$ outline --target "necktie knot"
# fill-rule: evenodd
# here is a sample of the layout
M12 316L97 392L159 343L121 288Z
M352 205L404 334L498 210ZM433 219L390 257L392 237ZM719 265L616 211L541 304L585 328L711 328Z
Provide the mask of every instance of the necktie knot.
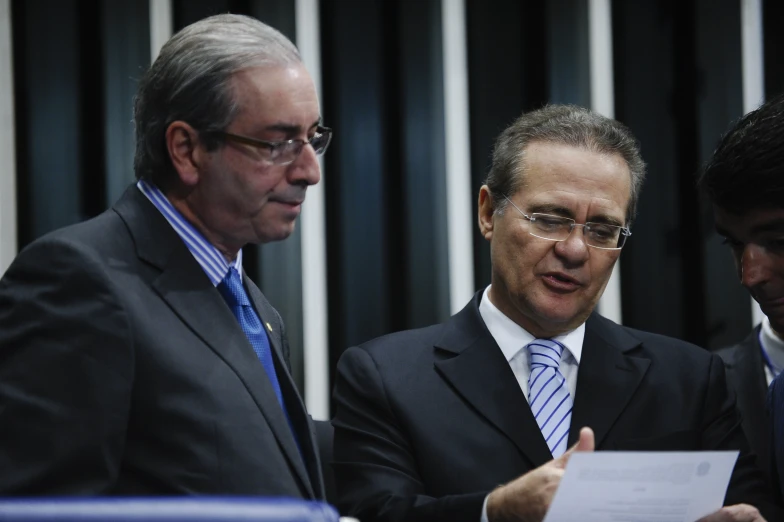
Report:
M564 346L558 342L548 339L536 339L527 345L531 358L531 368L542 367L546 367L558 369L559 368Z
M243 286L242 279L238 271L233 267L231 267L219 287L222 295L229 305L234 306L249 306L250 302Z

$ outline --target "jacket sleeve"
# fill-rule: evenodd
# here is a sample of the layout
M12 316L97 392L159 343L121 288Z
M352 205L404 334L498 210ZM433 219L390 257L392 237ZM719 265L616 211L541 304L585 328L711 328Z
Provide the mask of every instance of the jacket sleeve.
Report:
M44 239L31 245L19 254L0 282L0 445L0 495L54 495L71 494L94 495L108 492L117 476L123 451L133 377L132 335L116 291L103 266L95 257L62 240Z
M333 468L337 487L338 507L342 514L353 516L365 522L465 521L479 522L486 491L462 495L453 495L437 498L429 496L417 470L416 453L407 440L405 429L398 420L385 390L382 377L369 353L361 348L350 348L342 356L338 365L334 395L336 413L333 422L335 432Z

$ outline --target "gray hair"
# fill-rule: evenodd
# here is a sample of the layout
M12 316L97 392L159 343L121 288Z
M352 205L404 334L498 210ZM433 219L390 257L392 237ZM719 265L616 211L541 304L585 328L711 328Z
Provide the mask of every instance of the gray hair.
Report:
M644 180L646 167L640 155L639 144L626 126L615 120L603 116L588 109L572 105L549 105L540 109L523 114L501 133L496 141L492 157L492 166L485 183L489 187L496 212L503 212L507 202L504 196L513 196L524 183L524 167L525 149L532 142L558 143L604 154L618 154L626 161L631 175L630 199L626 215L627 227L631 224L636 212L638 198Z
M223 14L206 18L184 28L165 43L155 61L141 79L134 102L134 118L136 134L136 148L134 166L137 179L148 179L163 189L170 186L177 176L170 159L165 141L165 133L171 123L178 120L185 121L205 136L206 146L210 149L216 148L220 142L209 138L209 132L224 130L235 118L239 109L231 87L231 78L235 73L250 67L282 66L301 63L299 52L292 42L275 29L251 17L239 15Z

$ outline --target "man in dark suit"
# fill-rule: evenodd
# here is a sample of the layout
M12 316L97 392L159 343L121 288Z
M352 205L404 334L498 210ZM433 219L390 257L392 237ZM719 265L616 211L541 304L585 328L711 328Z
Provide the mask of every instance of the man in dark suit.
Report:
M340 509L365 521L540 521L545 516L571 451L612 450L741 450L723 508L704 520L763 521L757 509L776 521L780 516L748 451L720 359L697 347L670 338L621 327L593 312L628 235L645 169L635 140L623 125L579 107L550 106L521 116L497 140L490 174L479 194L478 226L491 247L492 283L444 324L394 334L348 349L339 361L334 397L336 403L334 468Z
M714 154L701 173L699 183L713 204L716 229L731 249L740 281L759 304L765 316L763 322L746 341L735 349L734 360L744 360L743 366L738 365L737 376L733 379L746 429L752 441L752 448L759 452L761 462L770 469L772 455L763 407L764 390L784 367L784 152L784 96L778 95L737 121L722 138ZM784 417L784 409L771 412L775 416Z
M771 458L770 443L765 414L765 404L768 387L773 377L766 362L764 349L761 342L762 335L770 336L775 334L763 332L763 325L759 325L739 344L715 351L724 361L728 384L735 394L738 408L741 414L743 428L752 451L756 455L758 467L765 473L767 480L771 480L769 463ZM768 320L765 330L770 329Z
M137 141L135 168L138 180L110 210L89 221L51 233L28 246L16 258L0 283L0 495L110 495L245 494L318 499L324 496L313 426L290 375L287 342L282 319L242 269L242 245L285 239L292 231L308 186L319 182L320 172L316 156L326 150L332 132L320 126L320 110L314 86L293 44L277 31L250 17L222 15L199 21L173 36L141 80L135 106Z

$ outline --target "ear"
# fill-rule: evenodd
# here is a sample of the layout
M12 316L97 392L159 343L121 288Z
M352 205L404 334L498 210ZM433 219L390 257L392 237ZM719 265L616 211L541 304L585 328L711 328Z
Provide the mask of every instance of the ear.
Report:
M179 120L171 123L166 130L165 138L167 148L173 167L177 172L182 183L188 187L196 185L199 181L200 169L202 165L204 149L199 146L198 132L187 123Z
M492 240L494 225L494 219L495 209L491 192L487 185L483 185L479 191L478 208L478 222L481 234L488 241Z

